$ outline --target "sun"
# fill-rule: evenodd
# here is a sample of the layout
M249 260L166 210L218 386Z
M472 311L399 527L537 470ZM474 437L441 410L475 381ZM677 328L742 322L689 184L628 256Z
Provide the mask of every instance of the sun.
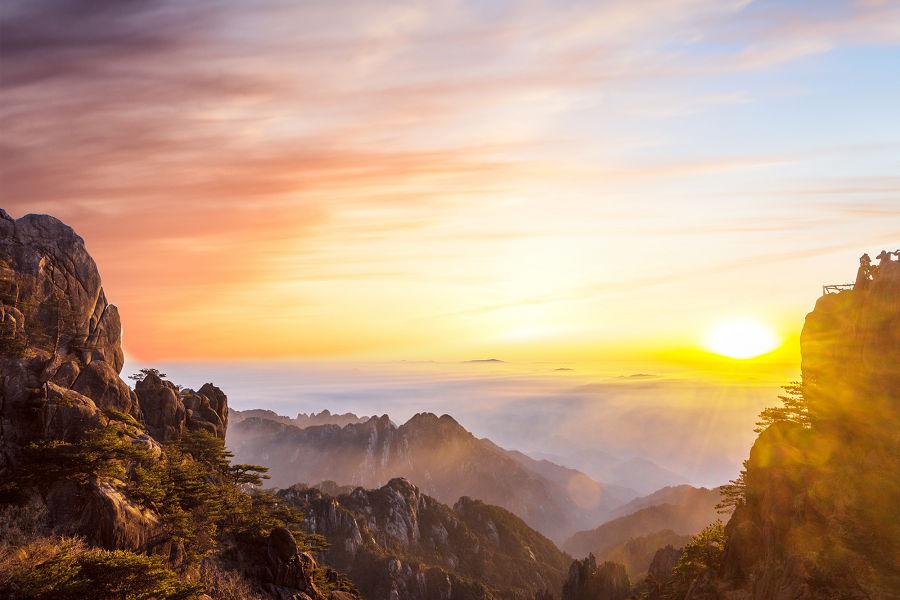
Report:
M752 319L732 319L718 323L709 330L703 341L704 347L714 353L724 356L737 359L748 359L768 353L780 346L780 340L770 326Z

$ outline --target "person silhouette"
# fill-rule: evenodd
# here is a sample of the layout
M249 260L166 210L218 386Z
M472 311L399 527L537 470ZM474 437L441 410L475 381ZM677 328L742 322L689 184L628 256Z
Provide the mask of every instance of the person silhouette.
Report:
M871 280L872 271L871 260L867 252L860 257L860 264L854 286L854 289L862 290L867 288Z

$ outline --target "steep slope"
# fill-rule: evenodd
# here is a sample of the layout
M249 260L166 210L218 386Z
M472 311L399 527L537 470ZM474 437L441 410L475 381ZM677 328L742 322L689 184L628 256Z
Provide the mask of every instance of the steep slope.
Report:
M578 532L564 543L563 549L574 556L582 557L592 553L599 557L604 556L610 549L631 539L656 533L665 530L670 530L680 535L693 535L720 517L715 508L720 499L719 491L702 488L690 488L694 491L686 493L678 488L667 488L656 496L657 499L668 497L673 500L684 500L684 504L652 504L627 515L613 519L592 530ZM635 503L652 502L647 497Z
M0 596L6 598L141 597L193 599L215 586L201 574L215 571L268 597L348 598L338 584L318 585L315 579L337 574L320 568L289 528L291 520L263 496L244 493L243 486L257 481L258 470L246 465L231 467L223 445L227 421L227 398L219 388L207 383L198 390L182 389L151 374L132 390L118 377L123 365L119 312L106 299L97 267L77 234L59 220L46 215L29 215L15 221L0 209L0 531Z
M305 515L304 525L309 532L323 535L330 545L323 555L324 560L348 573L365 597L374 600L416 600L428 598L532 598L535 593L560 589L570 560L551 543L509 512L468 498L462 498L451 508L420 492L418 488L404 479L393 479L377 490L358 488L349 493L333 497L314 489L296 486L280 491L278 495L300 509Z
M299 482L313 483L326 480L372 488L381 486L395 477L404 477L441 502L452 503L462 496L468 496L509 510L552 539L561 540L574 531L602 520L619 500L613 495L597 489L590 499L578 496L578 486L569 487L530 470L506 451L487 441L478 439L448 415L438 416L422 412L398 427L385 415L360 424L313 427L302 429L262 419L248 419L233 427L227 441L239 461L263 464L269 467L273 485L284 487ZM580 480L585 476L572 472Z
M574 561L571 565L568 577L563 587L561 595L562 600L625 600L630 594L630 582L623 565L611 562L604 562L598 565L594 556L591 555L579 561Z
M588 508L600 505L609 506L620 506L634 498L636 494L634 490L620 486L604 483L600 483L578 470L562 466L545 459L535 459L521 452L513 450L502 450L527 469L557 484L567 491L573 501L579 506ZM619 509L614 509L610 514L614 514ZM482 441L493 444L488 439Z
M646 577L656 555L662 549L668 547L677 549L682 547L689 541L691 536L678 534L671 530L667 529L642 536L633 537L622 543L610 548L596 558L599 560L617 563L623 565L631 581L638 581Z
M807 317L801 337L803 402L800 409L776 415L772 424L756 439L747 464L742 495L727 528L723 567L709 589L718 593L723 589L744 590L758 600L813 598L894 598L900 588L900 523L896 515L900 501L900 438L897 433L900 422L900 263L886 259L871 276L862 269L855 289L822 296Z

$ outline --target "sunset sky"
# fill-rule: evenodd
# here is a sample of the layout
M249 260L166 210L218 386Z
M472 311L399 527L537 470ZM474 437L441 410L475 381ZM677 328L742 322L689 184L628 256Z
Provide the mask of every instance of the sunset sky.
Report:
M900 245L900 3L890 1L761 2L718 0L567 2L69 2L4 1L0 45L1 206L15 217L31 212L49 212L76 228L100 266L108 296L124 315L126 351L132 361L168 363L190 360L268 359L457 361L494 356L509 361L591 365L617 360L716 369L723 361L701 352L701 339L719 320L740 317L768 324L786 344L770 358L785 372L797 371L796 337L823 284L852 281L859 254Z

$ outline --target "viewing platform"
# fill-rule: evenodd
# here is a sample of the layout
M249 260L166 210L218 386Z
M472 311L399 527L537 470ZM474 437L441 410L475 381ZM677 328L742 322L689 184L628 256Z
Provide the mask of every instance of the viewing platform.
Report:
M850 283L851 284L846 284L824 285L822 287L823 295L836 294L845 291L852 291L854 288L854 284Z
M826 285L822 285L822 295L826 296L854 290L866 290L876 280L883 280L900 281L900 250L891 252L883 249L877 257L879 264L873 265L868 254L864 254L860 259L860 264L855 283ZM893 260L896 255L897 260Z

